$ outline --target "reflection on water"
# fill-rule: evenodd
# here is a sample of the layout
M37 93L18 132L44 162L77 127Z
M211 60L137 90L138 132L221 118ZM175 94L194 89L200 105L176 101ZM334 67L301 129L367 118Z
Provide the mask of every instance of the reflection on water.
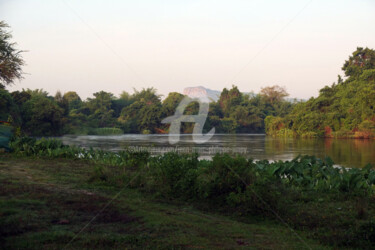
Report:
M143 135L127 134L129 135L111 136L65 136L61 138L64 144L71 145L75 145L87 148L92 147L112 151L120 151L128 148L137 149L148 149L154 154L164 153L170 151L186 152L197 151L202 156L206 158L211 156L218 152L238 153L256 159L281 160L289 160L299 155L314 155L321 158L328 156L332 158L336 164L342 165L348 167L362 167L369 163L375 165L375 140L343 139L329 139L275 138L257 134L217 134L209 141L203 144L195 144L191 135L181 135L179 144L171 145L168 142L168 135Z

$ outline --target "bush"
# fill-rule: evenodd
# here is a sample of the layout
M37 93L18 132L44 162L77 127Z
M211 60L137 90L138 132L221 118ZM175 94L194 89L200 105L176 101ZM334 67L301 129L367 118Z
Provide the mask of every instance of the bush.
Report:
M144 185L147 186L149 190L155 189L168 196L177 197L191 197L195 195L194 189L195 181L197 177L198 161L198 154L186 155L181 155L171 152L163 155L150 158L147 169L144 169Z

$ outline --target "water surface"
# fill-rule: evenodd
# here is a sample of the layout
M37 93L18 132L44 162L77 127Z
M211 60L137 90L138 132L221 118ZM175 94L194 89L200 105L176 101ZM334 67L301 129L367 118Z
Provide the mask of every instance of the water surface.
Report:
M336 164L348 167L362 167L369 163L375 166L375 140L345 139L313 139L291 138L276 138L270 137L260 134L215 134L209 142L201 144L195 144L191 135L181 135L180 142L174 145L170 145L168 141L168 135L149 135L127 134L126 135L106 136L64 136L61 138L64 144L71 145L75 145L86 148L92 147L112 151L120 151L125 149L142 150L148 150L153 154L160 154L171 151L185 152L186 153L197 151L204 158L209 158L218 152L226 152L232 154L239 154L256 159L279 160L289 160L294 158L299 155L314 155L321 158L328 156L332 158Z

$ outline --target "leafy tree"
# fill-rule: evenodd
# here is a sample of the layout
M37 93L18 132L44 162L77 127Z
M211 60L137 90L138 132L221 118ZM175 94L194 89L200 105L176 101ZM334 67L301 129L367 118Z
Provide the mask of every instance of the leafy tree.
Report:
M89 98L87 103L86 104L87 107L90 111L89 119L93 125L97 124L98 127L104 127L113 126L115 121L113 118L114 109L111 109L112 104L113 94L102 91L93 94L95 98Z
M154 88L146 88L148 89L143 89L140 91L136 91L138 90L134 89L134 93L132 97L133 100L136 101L147 102L147 104L159 104L161 103L160 99L160 95L157 95L157 90Z
M238 89L236 86L232 86L232 89L228 90L225 87L223 90L220 96L219 101L220 106L225 116L229 116L230 113L233 107L240 104L242 100L242 94Z
M147 104L143 106L144 107L140 110L139 123L139 128L141 132L146 131L155 132L155 129L159 127L161 122L161 116L160 111L161 109L160 104Z
M24 91L15 91L11 93L13 99L16 104L20 107L27 101L30 100L31 96L29 93L23 90Z
M24 119L22 128L28 133L32 135L41 136L45 136L58 135L62 132L63 122L63 110L52 100L45 96L41 95L34 95L27 101L23 105L22 113L23 121Z
M125 132L135 133L146 132L156 132L156 128L160 127L161 111L161 103L160 96L156 94L156 89L152 88L147 88L140 91L135 90L135 93L131 96L132 104L123 108L119 117L118 120L122 127Z
M119 97L119 99L123 99L124 100L129 101L133 98L132 97L128 92L124 91L123 90Z
M36 89L34 90L28 89L24 90L22 91L24 91L29 94L29 95L33 97L34 96L41 96L48 97L48 92L43 90L44 89Z
M220 123L220 128L218 129L224 133L235 133L238 126L237 121L235 119L231 118L223 118Z
M12 84L16 79L21 79L23 74L22 67L25 63L23 59L21 54L23 51L18 50L15 48L16 44L11 42L10 40L12 37L11 33L6 30L10 27L3 21L0 21L0 87L3 84L8 85Z
M114 115L115 117L119 117L121 113L122 109L128 106L133 103L134 100L133 99L131 95L130 95L125 91L123 91L118 99L114 99L113 98L111 107L114 111Z
M347 77L357 77L362 74L363 70L374 69L375 67L375 51L366 47L364 50L362 47L358 47L356 51L354 51L347 61L346 60L342 68L342 69Z
M122 125L123 130L126 132L135 133L139 133L146 130L151 132L155 132L155 129L160 126L161 112L160 114L161 108L161 103L153 104L147 100L141 99L142 100L136 101L129 106L125 107L122 111L120 116L118 120Z
M63 98L63 96L60 91L57 91L54 97L55 102L58 104L63 111L64 116L64 120L66 120L66 116L68 116L69 112L69 106L67 100Z
M19 117L19 111L17 106L13 99L11 94L6 90L4 89L0 89L0 121L8 121L9 117L10 118L14 121L14 120L18 121Z
M70 92L66 92L63 96L63 100L68 104L68 108L69 110L78 109L82 106L82 101L78 94L77 93L73 91L68 91Z
M137 101L126 107L122 109L121 113L118 119L118 121L121 125L122 129L127 133L136 133L140 132L139 122L139 118L140 110L144 107L144 103Z
M289 95L284 87L281 87L277 85L274 85L274 86L262 88L260 94L264 97L272 104L276 103L274 102L279 102L283 100L285 97L289 96Z
M185 96L181 94L176 92L173 92L169 93L166 99L165 98L162 104L161 114L162 118L164 118L173 115L175 112L177 107L180 103L184 97Z

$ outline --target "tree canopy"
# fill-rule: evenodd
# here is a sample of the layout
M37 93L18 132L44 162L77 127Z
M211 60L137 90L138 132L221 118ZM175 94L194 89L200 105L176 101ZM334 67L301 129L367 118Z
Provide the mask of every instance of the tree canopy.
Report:
M278 117L270 117L266 119L266 129L269 134L278 135L291 135L307 137L341 137L370 138L375 137L375 51L368 48L363 49L359 47L349 58L342 67L347 77L345 81L339 76L337 82L329 86L326 86L319 91L319 96L315 98L311 98L307 101L296 105L290 114L281 119Z

